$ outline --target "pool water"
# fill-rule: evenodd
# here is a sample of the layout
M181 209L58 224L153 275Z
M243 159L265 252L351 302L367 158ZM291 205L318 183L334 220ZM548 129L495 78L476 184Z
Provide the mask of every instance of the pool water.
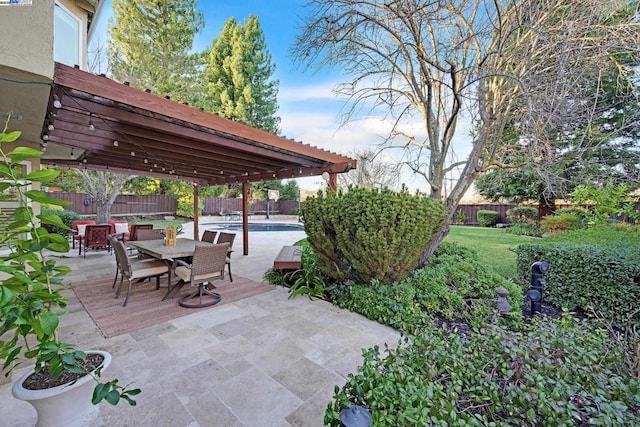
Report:
M300 224L277 224L255 223L248 223L248 231L252 232L285 231L304 231L304 226ZM243 227L241 223L231 223L229 224L209 224L204 226L205 229L212 230L219 230L242 231Z

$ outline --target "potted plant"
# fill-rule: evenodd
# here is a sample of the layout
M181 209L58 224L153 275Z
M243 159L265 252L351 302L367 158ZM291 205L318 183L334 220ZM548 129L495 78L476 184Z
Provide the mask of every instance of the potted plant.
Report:
M67 202L50 198L42 191L30 187L35 182L47 182L55 178L59 172L51 169L25 172L24 163L42 155L41 151L27 147L17 147L7 153L5 147L19 138L20 131L7 132L8 120L0 134L0 200L5 206L0 228L0 359L6 377L16 367L26 360L36 361L34 369L19 379L13 389L15 397L30 400L38 413L38 425L82 425L99 412L95 405L104 399L116 405L122 397L134 406L136 401L130 397L138 394L141 390L119 385L117 380L101 383L99 379L101 372L111 362L108 353L79 351L58 339L59 317L65 313L67 298L60 292L68 287L63 281L64 275L70 271L69 267L58 264L48 253L65 253L69 251L69 243L65 237L47 231L43 225L50 225L64 229L69 229L56 214L35 214L31 203L46 203L52 205L63 205ZM71 394L71 401L84 404L86 408L70 407L71 413L64 415L65 404L46 402L51 394ZM84 388L89 388L89 395L83 398L77 394ZM52 414L56 416L55 420L46 419ZM48 390L28 390L34 387Z

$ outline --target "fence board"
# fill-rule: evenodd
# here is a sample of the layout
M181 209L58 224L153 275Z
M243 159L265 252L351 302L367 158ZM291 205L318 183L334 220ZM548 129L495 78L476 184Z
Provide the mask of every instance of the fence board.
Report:
M111 209L111 216L164 215L175 215L177 208L177 202L174 198L164 195L147 195L143 196L127 195L118 195ZM73 211L84 216L97 215L96 206L90 194L81 193L50 192L46 194L53 198L70 201L71 205L65 207L66 210Z

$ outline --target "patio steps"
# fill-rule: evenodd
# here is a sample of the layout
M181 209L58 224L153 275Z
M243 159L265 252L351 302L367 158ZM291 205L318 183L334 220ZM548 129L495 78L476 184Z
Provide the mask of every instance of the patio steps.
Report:
M302 247L298 246L283 246L279 253L274 261L273 269L288 270L293 270L301 268L301 263Z

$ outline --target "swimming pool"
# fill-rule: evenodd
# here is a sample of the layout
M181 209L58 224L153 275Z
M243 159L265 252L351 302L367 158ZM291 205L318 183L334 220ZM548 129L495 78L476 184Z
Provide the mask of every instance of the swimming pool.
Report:
M248 223L248 231L252 232L287 231L304 231L304 226L301 224L279 224L257 223ZM226 224L219 223L215 224L206 224L202 227L209 230L219 230L242 231L243 227L241 223L232 223Z

